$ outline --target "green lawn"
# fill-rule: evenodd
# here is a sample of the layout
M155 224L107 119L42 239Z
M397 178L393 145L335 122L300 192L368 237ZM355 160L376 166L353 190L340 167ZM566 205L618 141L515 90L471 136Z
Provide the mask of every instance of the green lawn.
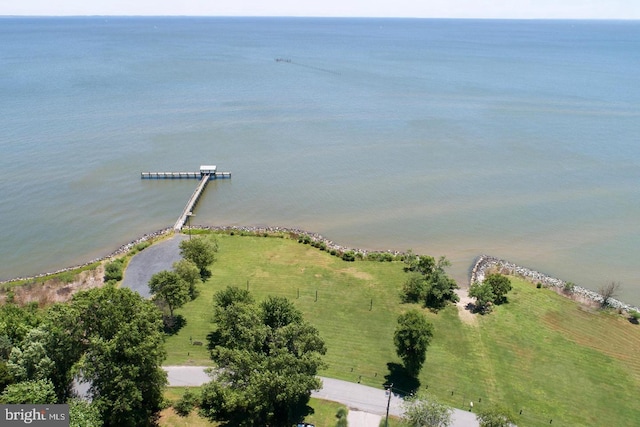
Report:
M478 317L475 325L462 323L454 306L436 313L424 312L435 325L435 333L419 380L421 386L452 406L467 407L472 400L476 409L490 402L499 402L518 413L522 410L518 425L572 425L629 425L631 420L640 420L640 408L636 396L640 386L640 328L617 315L581 310L577 304L548 290L514 279L508 303L496 308L492 314ZM347 262L311 247L288 239L218 235L219 251L211 279L201 287L201 296L178 311L187 321L183 330L167 339L168 364L210 364L205 338L210 329L212 293L229 285L250 289L258 301L268 295L288 296L303 312L306 318L318 328L328 347L326 358L328 368L322 375L381 387L393 367L400 363L394 351L393 334L398 314L413 306L400 303L399 292L405 277L401 263ZM394 375L394 387L407 390L416 384ZM203 342L203 346L190 345L190 340Z
M312 413L305 418L305 422L313 424L317 427L330 427L335 425L337 421L336 414L339 408L345 406L334 402L311 398L309 405L312 409ZM218 426L218 423L214 423L200 417L195 409L188 417L183 417L176 414L172 407L162 411L159 423L159 427L213 427ZM178 401L182 396L187 388L185 387L168 387L165 392L165 398L172 402ZM400 425L398 420L390 416L389 427L396 427Z

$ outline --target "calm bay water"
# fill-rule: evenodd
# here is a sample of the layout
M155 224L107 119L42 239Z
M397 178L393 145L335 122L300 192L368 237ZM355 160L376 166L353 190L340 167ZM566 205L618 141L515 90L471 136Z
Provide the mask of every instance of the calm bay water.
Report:
M640 22L232 18L95 18L1 18L0 30L0 279L49 271L109 253L137 236L173 225L195 186L195 181L140 181L139 171L196 170L200 164L214 164L233 173L233 180L212 182L198 206L194 223L212 225L275 225L313 230L343 245L373 249L393 249L447 256L453 263L451 273L461 282L476 255L487 253L593 289L610 280L621 281L624 301L640 304L640 139Z

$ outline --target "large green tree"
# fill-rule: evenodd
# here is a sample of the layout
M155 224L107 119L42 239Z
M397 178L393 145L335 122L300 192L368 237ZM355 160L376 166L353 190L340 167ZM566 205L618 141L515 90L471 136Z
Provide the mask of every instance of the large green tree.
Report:
M8 348L10 353L12 347L17 345L21 342L31 329L39 325L41 321L42 313L38 309L37 303L33 303L23 307L10 303L0 305L0 336L4 336L3 343L4 352Z
M427 282L424 299L426 308L427 307L438 310L446 306L450 302L454 303L460 300L455 291L458 287L457 283L454 280L447 276L444 270L436 270Z
M163 327L161 314L152 302L144 299L129 289L107 286L76 294L71 303L58 317L60 326L81 343L82 355L76 368L90 384L90 394L105 427L148 426L154 424L154 419L161 407L163 399L162 393L166 382L166 373L162 370L161 363L165 359Z
M475 310L484 313L490 312L495 298L492 287L489 283L476 281L470 286L468 294L471 297L476 299Z
M0 403L7 404L56 404L57 400L53 384L47 379L42 379L33 381L24 381L12 384L7 386L0 396Z
M469 296L476 299L476 310L485 313L490 312L494 304L500 304L507 301L506 295L512 288L509 278L500 274L494 273L486 276L482 282L474 282L469 289Z
M409 251L404 261L406 265L404 270L410 273L408 278L403 287L403 300L406 302L422 302L425 306L437 311L450 302L456 302L460 299L455 292L458 287L457 283L446 275L445 268L450 266L450 262L445 257L441 257L437 262L433 257L424 255L418 256L411 251Z
M71 394L71 385L73 377L72 368L81 356L81 345L79 337L70 335L60 324L58 314L65 311L69 306L58 304L50 308L42 318L38 326L31 329L20 342L16 343L11 352L7 366L9 371L16 381L32 381L44 379L49 379L54 386L59 402L64 402Z
M99 411L93 403L78 399L72 399L68 401L69 407L69 427L102 427L102 422Z
M288 299L279 297L270 297L257 306L249 294L236 288L229 288L215 296L214 318L217 328L209 337L209 344L212 349L212 357L218 368L211 373L212 381L203 387L201 413L211 420L222 421L235 426L288 426L302 419L312 390L321 388L321 383L316 376L318 369L324 366L321 357L327 350L315 327L303 320L302 315Z
M484 282L488 284L491 288L495 298L494 302L498 305L507 301L506 295L512 288L511 282L508 277L498 273L494 273L486 276Z
M207 236L182 241L179 246L181 255L183 258L192 261L198 268L203 280L210 276L210 272L207 268L215 261L215 257L218 250L217 240L211 236Z
M178 273L164 270L154 274L151 278L148 285L151 293L153 294L153 300L157 301L165 305L169 309L170 317L170 325L173 325L174 315L174 310L180 307L190 300L189 285Z
M200 273L198 267L192 261L185 259L181 259L173 264L173 270L188 284L189 288L189 296L191 300L196 299L199 294L197 286L201 281Z
M7 365L13 377L20 381L48 379L54 372L55 368L55 364L52 359L48 356L46 347L48 347L47 342L49 337L46 330L40 326L31 330L27 335L22 345L22 349L19 347L14 347L11 352Z
M398 316L398 323L394 335L394 340L397 354L403 361L405 368L410 375L417 377L426 358L426 352L433 334L433 325L428 321L424 315L417 310L411 310Z

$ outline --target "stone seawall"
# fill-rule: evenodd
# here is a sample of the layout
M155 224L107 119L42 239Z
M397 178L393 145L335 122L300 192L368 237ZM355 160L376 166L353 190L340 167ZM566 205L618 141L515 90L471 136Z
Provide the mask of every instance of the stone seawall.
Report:
M355 249L339 245L317 233L294 228L280 227L240 226L195 226L194 224L193 229L209 230L222 232L251 233L259 234L266 233L284 233L299 236L308 236L313 242L323 242L329 250L334 249L340 252L352 251L361 254L365 256L369 253L390 253L397 256L400 252L396 251L369 251L362 249ZM137 244L165 235L169 234L174 231L173 227L169 227L152 233L146 234L128 243L121 246L111 253L105 256L93 259L82 264L32 276L18 277L6 280L0 281L0 285L10 282L19 281L27 281L73 270L88 266L93 263L103 261L128 252ZM189 233L186 229L182 233Z
M128 243L121 246L113 252L103 257L96 258L85 263L70 267L63 268L52 272L43 273L32 276L14 278L6 280L0 281L0 285L10 282L19 281L27 281L73 270L85 267L91 264L109 259L121 254L128 252L136 245L154 238L168 234L173 231L172 227L164 229L152 233L146 234Z
M567 282L515 264L498 258L486 255L481 255L476 260L470 272L470 284L483 281L486 273L491 270L495 270L524 278L534 283L540 283L546 287L554 288L564 293ZM603 304L603 297L598 293L580 286L575 285L572 289L571 294L599 304ZM640 311L640 309L613 298L609 298L608 305L616 309L628 311Z
M522 277L534 283L540 283L546 287L551 287L564 292L567 282L524 267L519 266L508 261L487 255L482 255L477 258L470 271L470 284L483 281L487 271L493 270L506 271L513 275ZM283 227L239 226L193 226L194 229L199 229L226 232L244 232L260 234L265 233L284 233L299 236L308 236L312 241L324 243L329 250L334 249L340 252L352 251L365 257L370 253L388 253L395 256L403 253L399 251L370 251L363 249L345 247L325 238L319 234L300 229ZM8 280L0 281L0 285L9 282L23 280L31 280L84 267L93 263L106 260L129 251L138 244L173 232L173 228L169 227L149 234L144 235L128 243L121 246L113 252L106 256L94 259L83 264L29 277L20 277ZM603 299L597 292L575 285L571 294L601 304ZM616 299L609 298L608 305L614 308L629 311L636 311L640 312L640 308L624 303Z

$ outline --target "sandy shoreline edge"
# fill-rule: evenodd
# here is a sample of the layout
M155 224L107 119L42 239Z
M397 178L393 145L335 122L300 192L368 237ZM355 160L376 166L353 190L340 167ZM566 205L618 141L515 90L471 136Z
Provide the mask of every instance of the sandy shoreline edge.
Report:
M469 270L469 284L483 280L486 272L490 270L497 270L524 278L535 283L540 283L546 287L552 287L560 291L564 290L567 282L490 255L479 255ZM353 248L339 245L317 233L295 228L254 226L193 226L193 229L207 230L225 232L276 233L286 233L301 236L307 236L313 241L324 243L329 250L334 249L338 251L350 251L364 255L371 253L390 253L396 255L403 253L399 251L370 251L365 249ZM50 272L38 274L33 276L21 277L0 281L0 285L11 282L36 279L85 267L96 262L101 262L130 251L137 244L156 238L168 235L173 232L173 227L168 227L151 233L144 234L140 237L121 246L114 251L105 256L96 258L84 263ZM586 300L601 304L603 300L602 296L596 292L580 286L575 285L570 295L562 294L566 296L576 295ZM640 312L640 308L636 307L613 298L609 298L608 305L616 309L623 310L628 312L635 311Z

